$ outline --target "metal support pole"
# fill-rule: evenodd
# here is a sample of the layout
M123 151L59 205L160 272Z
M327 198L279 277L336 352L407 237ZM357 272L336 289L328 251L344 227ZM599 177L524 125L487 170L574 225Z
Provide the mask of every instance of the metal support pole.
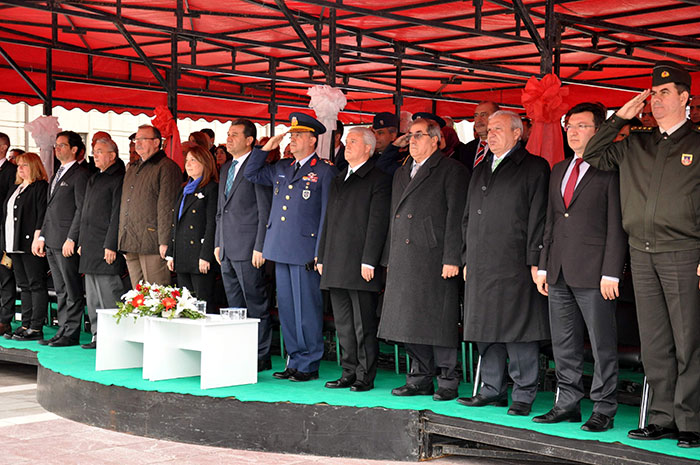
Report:
M403 103L402 86L402 60L400 57L396 62L396 84L395 86L396 92L394 96L395 113L399 122L397 130L400 131L400 117L401 107ZM396 49L397 55L402 56L404 52L404 47L398 43L395 47Z
M276 118L277 109L276 94L276 80L277 58L270 58L269 72L270 76L270 86L271 96L270 102L268 106L268 111L270 115L270 137L273 137L275 134Z

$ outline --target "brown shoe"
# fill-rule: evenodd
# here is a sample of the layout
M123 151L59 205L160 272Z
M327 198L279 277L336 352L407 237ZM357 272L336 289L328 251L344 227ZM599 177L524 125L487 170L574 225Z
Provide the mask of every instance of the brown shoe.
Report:
M12 335L12 328L11 323L0 323L0 336L7 334Z

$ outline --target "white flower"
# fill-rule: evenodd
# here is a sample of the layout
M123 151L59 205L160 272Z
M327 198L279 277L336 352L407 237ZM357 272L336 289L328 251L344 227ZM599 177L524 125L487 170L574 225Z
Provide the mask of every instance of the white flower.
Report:
M201 192L199 192L195 194L196 197L201 200L202 199L205 197Z

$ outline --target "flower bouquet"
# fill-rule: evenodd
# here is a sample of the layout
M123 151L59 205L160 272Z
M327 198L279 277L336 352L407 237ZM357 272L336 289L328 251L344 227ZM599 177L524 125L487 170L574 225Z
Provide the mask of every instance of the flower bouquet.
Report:
M114 316L119 323L122 317L132 315L134 319L146 316L156 316L170 319L175 318L181 318L198 319L206 317L205 313L198 310L196 299L187 288L180 289L173 286L164 286L156 284L145 283L141 281L135 288L127 292L121 297L122 301L117 303L118 310Z

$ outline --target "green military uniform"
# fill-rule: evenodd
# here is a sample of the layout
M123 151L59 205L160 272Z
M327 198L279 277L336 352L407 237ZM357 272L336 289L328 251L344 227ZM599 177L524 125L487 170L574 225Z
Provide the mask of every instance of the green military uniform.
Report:
M613 114L587 144L583 159L600 170L619 170L623 227L628 234L645 372L653 391L649 412L649 423L681 431L700 432L700 293L696 271L700 260L700 128L687 121L669 135L656 128L633 128L628 138L616 143L612 142L619 131L628 121Z

